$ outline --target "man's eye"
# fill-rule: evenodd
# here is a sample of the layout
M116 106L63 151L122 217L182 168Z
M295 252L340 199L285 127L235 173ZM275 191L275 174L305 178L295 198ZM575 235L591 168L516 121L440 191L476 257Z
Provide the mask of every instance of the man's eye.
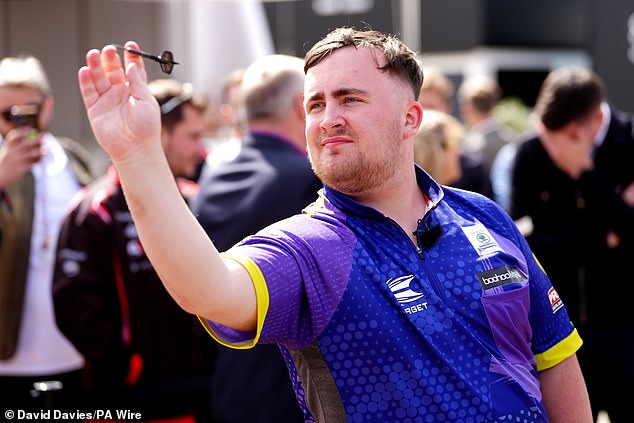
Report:
M313 103L309 105L308 108L309 111L315 110L320 108L323 107L323 103Z

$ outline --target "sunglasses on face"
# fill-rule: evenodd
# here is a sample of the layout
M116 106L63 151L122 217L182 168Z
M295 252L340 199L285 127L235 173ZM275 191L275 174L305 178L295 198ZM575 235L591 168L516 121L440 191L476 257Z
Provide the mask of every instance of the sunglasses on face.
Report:
M26 104L22 105L14 105L0 112L0 116L7 122L16 127L28 126L38 130L39 124L39 115L42 105L40 104Z
M111 44L121 50L123 50L136 55L156 61L160 65L161 69L165 74L170 75L173 71L174 65L179 64L179 63L174 61L174 57L172 52L168 50L163 51L163 53L159 56L155 55L142 51L116 44Z

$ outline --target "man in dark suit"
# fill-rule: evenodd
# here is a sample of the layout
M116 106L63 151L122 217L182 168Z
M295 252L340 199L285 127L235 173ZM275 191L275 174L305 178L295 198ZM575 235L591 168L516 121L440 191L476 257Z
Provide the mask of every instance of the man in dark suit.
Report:
M219 251L226 250L239 241L270 224L299 212L317 197L317 192L322 186L312 171L306 155L304 110L302 104L304 76L302 59L283 55L271 55L254 62L244 73L241 88L241 110L246 126L240 153L232 160L203 169L200 181L200 193L191 204L193 211ZM259 345L250 350L237 350L221 347L215 364L211 410L215 421L236 423L241 422L304 422L295 398L282 357L276 345Z
M586 345L579 350L579 358L589 392L595 419L599 409L608 411L612 423L634 421L634 410L631 406L634 392L634 315L631 311L631 300L621 292L634 282L626 265L634 256L634 165L634 118L606 104L604 86L598 76L589 70L566 67L551 72L541 88L535 108L537 119L537 136L522 143L518 149L513 174L510 214L515 220L527 216L532 220L533 228L527 239L564 302L574 324L580 331Z

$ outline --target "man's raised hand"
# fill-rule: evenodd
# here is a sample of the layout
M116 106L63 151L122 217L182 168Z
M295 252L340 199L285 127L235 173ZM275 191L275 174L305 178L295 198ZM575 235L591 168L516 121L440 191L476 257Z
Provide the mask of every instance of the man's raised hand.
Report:
M98 142L115 163L144 158L149 149L160 148L160 114L158 105L147 88L147 78L142 57L125 51L125 70L123 66L115 46L109 45L100 50L92 49L86 53L86 65L79 70L78 75L80 90L93 132ZM126 46L135 49L140 47L134 42L127 42Z

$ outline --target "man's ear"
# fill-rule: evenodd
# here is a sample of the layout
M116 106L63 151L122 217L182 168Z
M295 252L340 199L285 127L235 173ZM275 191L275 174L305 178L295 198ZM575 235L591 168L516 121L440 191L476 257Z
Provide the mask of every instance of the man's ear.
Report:
M423 110L421 105L416 101L410 103L406 111L404 123L404 138L407 139L415 135L418 131L422 121L423 115Z
M593 123L594 129L598 132L605 118L604 114L601 108L599 107L596 113L592 116Z

